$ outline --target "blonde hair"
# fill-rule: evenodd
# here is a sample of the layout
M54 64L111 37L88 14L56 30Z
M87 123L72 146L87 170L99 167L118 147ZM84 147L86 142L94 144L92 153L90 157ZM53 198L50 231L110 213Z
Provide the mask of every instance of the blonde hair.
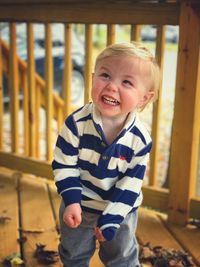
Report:
M133 56L143 60L151 63L150 66L150 72L152 83L152 85L149 90L154 92L154 96L151 100L151 102L155 101L157 99L160 81L160 69L158 64L155 58L151 52L141 43L137 42L133 42L129 43L126 43L114 44L107 47L97 56L95 65L95 69L99 62L103 59L107 57L118 56L124 55L127 56Z

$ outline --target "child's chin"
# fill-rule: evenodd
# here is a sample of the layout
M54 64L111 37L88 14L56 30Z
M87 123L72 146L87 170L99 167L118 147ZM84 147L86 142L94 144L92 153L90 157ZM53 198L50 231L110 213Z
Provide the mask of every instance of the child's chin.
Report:
M113 112L104 110L102 110L101 113L103 116L110 117L114 117L118 115L118 113L117 112Z

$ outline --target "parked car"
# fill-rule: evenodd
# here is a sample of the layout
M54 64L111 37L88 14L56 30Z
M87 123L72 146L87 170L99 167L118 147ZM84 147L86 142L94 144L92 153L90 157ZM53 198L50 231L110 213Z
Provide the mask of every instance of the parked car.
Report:
M82 41L78 37L74 31L72 31L72 62L73 66L72 79L72 104L77 105L83 104L84 88L84 45ZM64 63L64 25L56 23L57 24L52 24L52 53L53 57L54 77L54 90L59 94L61 94L62 88L63 73ZM45 39L44 24L34 24L34 54L35 58L36 70L42 77L44 77L45 55ZM27 44L26 27L25 23L17 24L17 53L23 60L27 61ZM1 29L1 38L9 43L9 27L4 23ZM8 90L7 82L4 76L4 87L5 93L4 102L9 101Z
M157 33L157 27L153 25L145 25L147 26L143 26L141 32L141 37L142 41L151 41L151 42L155 41ZM179 38L179 30L178 26L167 25L166 27L165 38L166 42L171 43L177 43Z

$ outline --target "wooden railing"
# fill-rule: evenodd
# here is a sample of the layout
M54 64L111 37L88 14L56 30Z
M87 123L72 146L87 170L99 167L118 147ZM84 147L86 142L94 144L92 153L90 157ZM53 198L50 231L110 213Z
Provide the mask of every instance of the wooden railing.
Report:
M81 11L79 20L84 24L85 38L85 54L84 77L85 86L84 95L84 103L90 102L91 77L94 54L93 39L93 23L107 23L107 36L105 44L115 43L117 37L116 20L130 25L130 40L141 40L141 28L143 23L157 24L157 36L155 44L155 52L162 74L164 69L164 55L166 51L165 32L167 23L171 23L180 27L180 37L177 52L178 57L176 83L176 89L174 105L174 116L171 123L172 127L171 144L167 152L169 156L169 165L166 173L168 186L162 189L158 178L160 147L160 138L162 134L160 127L163 108L162 90L166 89L161 82L158 99L152 108L152 120L150 124L154 147L151 156L147 182L143 189L144 195L144 205L168 212L170 221L185 224L190 216L194 218L200 218L200 200L196 193L197 179L197 166L199 159L198 153L200 129L200 78L199 55L200 38L198 33L200 29L199 17L194 12L191 7L184 3L178 8L174 8L170 15L170 22L167 10L162 9L160 17L150 16L154 12L140 9L141 15L129 12L127 8L113 10L113 21L105 12L105 18L98 13L96 19L92 16L89 9L86 18ZM31 173L43 177L52 178L50 165L55 138L60 129L65 117L76 108L72 106L71 100L72 60L71 56L72 44L72 21L76 21L75 13L80 11L75 9L73 20L69 11L68 21L64 23L65 43L65 50L63 76L64 77L62 98L53 92L52 30L51 25L47 19L41 16L41 21L45 22L45 74L43 79L35 72L34 53L34 33L31 18L34 22L34 6L33 11L27 19L27 62L24 61L17 56L16 31L16 23L10 23L10 46L1 40L0 45L0 88L3 88L3 75L7 76L9 81L10 99L9 110L4 110L2 89L0 93L0 165ZM5 116L10 117L10 145L6 145L8 138L5 134ZM23 138L19 139L20 126L23 122ZM16 20L25 16L20 11L16 13ZM21 108L19 104L19 92L23 94ZM23 121L18 120L20 111L23 116ZM41 134L41 126L45 126L44 130ZM127 10L127 16L122 11ZM120 18L120 13L125 15ZM4 15L0 12L0 18Z
M3 63L1 77L3 73L9 78L9 81L13 83L13 80L17 80L16 85L11 84L9 88L16 88L9 92L10 102L9 104L11 124L11 146L10 150L14 153L35 158L40 158L39 145L40 141L39 134L39 128L40 120L39 111L40 107L46 108L48 102L45 98L46 83L33 69L31 70L26 62L22 60L16 55L15 64L17 67L15 71L12 70L12 63L8 60L12 50L10 50L8 46L5 42L1 40L0 44L1 48L1 54ZM56 94L53 94L52 97L53 97L52 101L54 106L52 109L54 117L58 123L58 129L60 129L62 123L64 118L63 116L64 104L63 100ZM19 88L21 88L23 92L22 108L23 112L24 119L24 127L23 137L24 143L23 145L24 149L23 153L19 153L19 118ZM3 121L3 95L2 93L1 103L1 107L2 111L1 116L1 120ZM4 150L3 139L3 134L1 137L1 150ZM3 122L1 127L3 133ZM47 117L49 116L47 113Z

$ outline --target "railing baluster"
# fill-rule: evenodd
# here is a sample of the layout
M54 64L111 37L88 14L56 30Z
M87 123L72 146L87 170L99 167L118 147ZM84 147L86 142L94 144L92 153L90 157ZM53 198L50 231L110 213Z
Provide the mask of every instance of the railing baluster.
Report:
M141 41L141 25L131 25L131 41Z
M41 118L40 114L41 100L41 90L40 88L41 84L40 86L37 82L36 84L36 91L35 89L36 95L35 107L35 111L36 127L35 125L36 129L36 157L39 158L40 158L41 150L40 141L41 137L40 128Z
M62 107L58 106L57 109L57 118L56 116L57 124L57 129L59 133L61 129L63 124L63 118L64 120L63 115L63 111Z
M65 26L64 24L65 32L65 48L64 61L63 80L63 92L64 106L65 104L64 111L64 115L65 117L69 115L71 111L71 93L72 87L71 89L72 81L72 60L71 56L72 52L72 28L71 24L66 24Z
M116 25L112 24L108 24L107 27L107 46L112 44L115 43L116 37Z
M46 159L49 161L53 160L52 159L52 129L53 109L53 68L52 47L52 38L51 25L52 24L48 23L45 26L45 49L46 53L45 62L45 82L46 80L45 96L46 102L45 100L46 114Z
M27 71L28 75L28 90L29 94L27 94L29 105L29 124L26 126L29 127L29 155L33 157L37 156L36 155L36 127L35 108L35 69L34 50L34 40L33 27L32 23L28 23L27 26L27 33L28 61L28 67Z
M158 98L156 102L154 102L153 107L153 111L152 130L153 146L150 159L150 166L149 185L152 186L156 186L158 181L156 179L157 175L158 157L159 136L159 129L160 121L161 107L162 87L162 78L161 80L158 94ZM163 62L164 56L165 36L165 26L158 26L158 31L156 43L156 54L157 60L161 70L161 74L163 71Z
M0 40L0 148L2 151L3 147L3 117L4 113L3 104L3 66L2 59L3 61L2 52L2 44Z
M91 88L92 82L91 84L92 66L92 37L93 27L91 24L87 24L85 27L86 31L85 36L86 34L85 41L85 70L84 75L85 81L84 86L85 84L84 98L84 102L87 103L89 102L91 98L90 94Z
M28 88L27 73L24 69L22 72L21 70L21 84L23 92L23 104L22 102L24 117L24 133L23 131L24 139L24 155L28 156L29 154L29 142L30 144L29 137L30 137L29 130L30 130L29 125L29 105Z
M10 27L10 41L9 62L9 82L10 100L10 104L11 124L11 151L15 153L19 153L19 138L18 134L19 130L18 116L19 108L19 98L18 100L19 91L18 84L19 86L19 81L18 74L19 76L18 69L17 53L16 40L16 24L11 22Z

